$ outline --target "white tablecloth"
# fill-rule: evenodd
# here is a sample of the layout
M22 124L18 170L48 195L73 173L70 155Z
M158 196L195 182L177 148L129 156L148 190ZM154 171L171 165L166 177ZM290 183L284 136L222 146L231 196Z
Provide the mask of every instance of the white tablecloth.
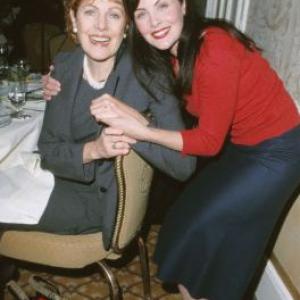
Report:
M40 156L34 152L37 148L37 143L41 128L43 117L43 111L27 110L26 112L33 116L29 119L13 119L12 123L4 127L0 128L0 216L0 222L10 223L31 224L37 224L46 206L54 184L53 176L51 173L40 168ZM33 105L28 102L28 106Z
M35 111L28 111L33 118L22 120L24 119L13 119L11 124L7 126L0 128L0 170L17 165L21 162L20 159L20 153L25 151L30 152L37 150L37 141L40 133L43 117L43 113Z

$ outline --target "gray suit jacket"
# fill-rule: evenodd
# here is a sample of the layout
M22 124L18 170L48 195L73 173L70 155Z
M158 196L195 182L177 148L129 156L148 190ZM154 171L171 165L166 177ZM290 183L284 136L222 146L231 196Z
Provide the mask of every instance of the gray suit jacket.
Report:
M44 231L72 234L86 233L99 230L103 232L104 245L108 248L110 244L116 212L117 198L117 192L112 159L94 161L87 164L82 164L82 153L84 144L98 136L102 130L102 126L96 123L92 117L88 120L91 124L89 132L78 133L83 138L75 140L72 130L72 110L78 86L82 77L83 51L79 47L74 52L61 54L55 59L55 72L53 76L61 82L62 90L52 101L48 101L42 129L38 144L42 159L42 167L51 171L55 177L55 185L50 198L49 203L39 225ZM141 112L149 110L153 117L153 122L157 127L176 130L183 128L177 99L154 88L159 101L154 100L139 84L133 72L131 60L126 50L119 59L104 88L99 91L99 96L104 93L114 93L117 97ZM139 141L134 147L137 152L155 167L179 180L185 180L194 172L196 159L158 145Z

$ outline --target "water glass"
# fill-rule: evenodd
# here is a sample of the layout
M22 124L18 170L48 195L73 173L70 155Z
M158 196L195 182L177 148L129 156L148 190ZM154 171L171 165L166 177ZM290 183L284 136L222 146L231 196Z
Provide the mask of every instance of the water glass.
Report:
M12 81L9 88L8 97L12 105L15 109L16 113L11 116L14 118L23 119L31 117L30 115L26 114L24 114L23 109L24 106L26 102L26 86L25 81L19 80L21 81Z

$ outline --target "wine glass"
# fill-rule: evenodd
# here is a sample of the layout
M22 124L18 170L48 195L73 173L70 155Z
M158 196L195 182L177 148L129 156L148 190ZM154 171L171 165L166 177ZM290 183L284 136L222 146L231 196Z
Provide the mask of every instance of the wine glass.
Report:
M6 44L0 44L0 80L6 79L6 78L8 74L8 48Z
M12 105L15 109L16 112L11 116L14 118L23 119L32 117L28 114L24 114L23 109L24 106L26 102L26 86L25 81L21 81L17 80L16 81L12 81L9 88L8 97Z

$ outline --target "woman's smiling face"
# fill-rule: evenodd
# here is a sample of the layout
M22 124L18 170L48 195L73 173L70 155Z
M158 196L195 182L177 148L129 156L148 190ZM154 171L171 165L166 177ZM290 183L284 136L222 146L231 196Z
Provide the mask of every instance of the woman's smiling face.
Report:
M172 54L176 55L178 42L183 28L183 22L185 11L185 1L175 0L140 0L138 5L134 13L134 18L137 29L147 42L154 47L163 50L170 50Z
M122 0L82 0L75 14L74 11L70 11L73 28L77 29L77 38L81 46L89 58L100 62L101 61L114 60L117 52L123 39L126 26L126 15Z

